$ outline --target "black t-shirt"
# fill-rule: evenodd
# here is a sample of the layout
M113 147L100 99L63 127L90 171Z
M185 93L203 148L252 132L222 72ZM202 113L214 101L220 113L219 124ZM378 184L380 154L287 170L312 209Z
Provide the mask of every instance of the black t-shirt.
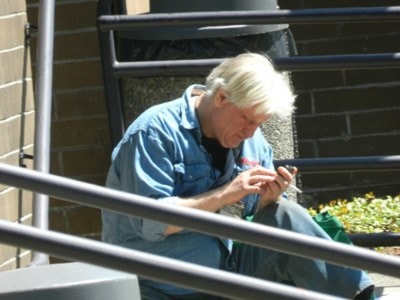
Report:
M226 161L226 157L228 152L228 149L223 147L216 139L206 138L208 137L203 136L202 139L202 144L210 155L211 156L212 164L213 168L217 169L223 173L224 173Z

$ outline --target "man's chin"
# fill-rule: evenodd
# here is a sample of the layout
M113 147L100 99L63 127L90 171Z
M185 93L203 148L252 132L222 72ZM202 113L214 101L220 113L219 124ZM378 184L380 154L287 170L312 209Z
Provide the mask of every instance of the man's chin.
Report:
M231 142L227 145L223 145L223 147L228 148L235 148L239 146L243 141L241 138L240 140L236 141L229 141Z

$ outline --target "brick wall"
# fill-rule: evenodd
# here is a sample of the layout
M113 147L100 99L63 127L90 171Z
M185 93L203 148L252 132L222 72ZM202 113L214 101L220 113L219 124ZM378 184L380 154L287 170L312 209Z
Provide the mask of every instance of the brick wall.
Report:
M51 151L51 173L97 184L103 185L109 162L110 149L108 127L99 55L96 24L96 0L56 0L56 11L54 80ZM389 70L301 72L293 73L295 89L299 93L297 123L299 136L300 156L307 157L399 154L398 131L399 102L396 98L400 78L398 69ZM394 52L399 50L399 32L397 24L338 25L292 26L301 55L382 52ZM381 172L373 174L343 174L339 176L303 176L304 189L317 200L339 194L346 196L352 193L381 189L373 186L400 176L392 171L390 176ZM99 239L100 224L100 211L57 199L51 199L50 222L51 229L91 238ZM346 6L372 6L369 1L286 1L281 1L282 8L302 8ZM5 144L1 143L1 159L18 165L19 139L15 150L2 150ZM29 23L37 24L38 0L27 0ZM3 117L3 108L11 109L10 105L4 105L2 96L0 130L8 127L5 123L15 123L18 117ZM35 68L36 39L34 37L31 48L32 60ZM389 191L398 190L398 182L393 181L384 188ZM378 5L397 5L396 1L382 1ZM369 186L360 189L352 189L352 184L360 185L365 183ZM1 195L5 195L11 189L1 186ZM19 0L8 0L7 5L18 5ZM3 89L3 77L0 77L0 94ZM29 123L27 118L33 113L26 113L25 124ZM26 138L25 144L33 143ZM30 112L28 103L25 111ZM4 52L1 45L0 55Z
M8 1L0 1L0 139L0 162L16 166L25 163L30 169L32 165L30 161L20 161L20 153L33 154L34 118L33 90L32 83L29 50L25 45L26 6L24 0L10 0ZM31 224L32 214L32 194L10 187L0 184L0 219L25 224ZM8 270L25 265L30 261L30 251L0 244L0 271Z
M56 0L55 29L54 70L54 85L52 109L51 159L51 173L95 184L104 185L105 176L109 163L110 149L108 123L102 80L102 73L98 45L96 22L96 0ZM71 202L50 198L50 229L95 239L99 239L99 235L101 223L99 210L94 209L75 204ZM29 23L38 24L38 0L27 1ZM32 63L35 68L35 56L37 38L32 40Z
M297 72L293 72L293 81L298 97L297 103L298 109L296 118L300 157L368 156L373 155L398 155L400 151L400 103L398 97L400 90L400 69L375 69ZM299 55L318 55L398 52L400 48L400 22L380 22L373 23L302 25L292 25L291 29L295 37ZM325 201L338 197L351 199L351 197L373 191L378 195L395 194L400 192L400 172L366 172L331 174L301 175L307 202ZM313 8L385 6L398 5L398 1L379 1L379 3L368 1L280 1L281 7L290 9Z

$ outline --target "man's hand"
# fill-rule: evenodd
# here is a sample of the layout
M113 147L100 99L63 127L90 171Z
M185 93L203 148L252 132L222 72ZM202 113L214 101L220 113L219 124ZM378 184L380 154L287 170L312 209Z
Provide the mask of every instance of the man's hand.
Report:
M283 167L279 167L277 170L277 175L274 181L270 182L265 182L262 187L265 192L261 196L259 205L259 209L265 207L271 203L279 200L282 193L285 192L288 187L293 179L294 176L297 172L297 168L294 168L292 172L287 169Z
M233 204L238 202L248 195L253 193L261 195L260 207L264 207L273 201L277 200L281 194L287 187L293 178L292 174L295 174L296 170L291 174L288 170L282 167L278 168L278 171L270 170L260 166L255 167L243 172L231 181L225 185L209 191L202 194L186 198L178 198L176 205L204 210L205 211L216 212L224 206ZM168 226L164 233L165 236L179 232L183 229L175 226Z
M263 195L270 192L268 190L270 183L272 185L279 177L278 173L260 166L256 166L249 170L245 171L240 174L228 184L224 186L221 197L224 201L223 205L227 205L235 203L239 201L249 194L255 193Z

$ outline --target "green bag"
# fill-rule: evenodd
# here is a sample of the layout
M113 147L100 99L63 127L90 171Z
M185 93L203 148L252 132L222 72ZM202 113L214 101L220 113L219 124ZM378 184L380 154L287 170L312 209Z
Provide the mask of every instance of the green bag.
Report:
M353 244L350 238L347 234L343 225L339 219L328 212L323 212L313 216L314 221L335 241L340 242L351 245ZM373 293L370 299L371 300L377 299L375 293Z
M335 241L340 242L351 245L353 244L351 240L347 234L343 225L338 218L332 215L328 212L324 212L316 215L312 217L315 222ZM254 216L247 216L246 220L251 222ZM240 246L242 244L234 241L234 246Z
M346 233L343 225L338 218L334 216L327 212L323 212L316 215L312 217L315 222L335 241L344 243L352 245L352 242L349 237ZM285 280L280 283L282 283L291 286L295 286L294 282L289 280Z
M351 245L353 244L351 240L345 231L345 229L343 225L338 218L332 215L328 212L323 212L313 216L314 221L335 241L340 242Z

